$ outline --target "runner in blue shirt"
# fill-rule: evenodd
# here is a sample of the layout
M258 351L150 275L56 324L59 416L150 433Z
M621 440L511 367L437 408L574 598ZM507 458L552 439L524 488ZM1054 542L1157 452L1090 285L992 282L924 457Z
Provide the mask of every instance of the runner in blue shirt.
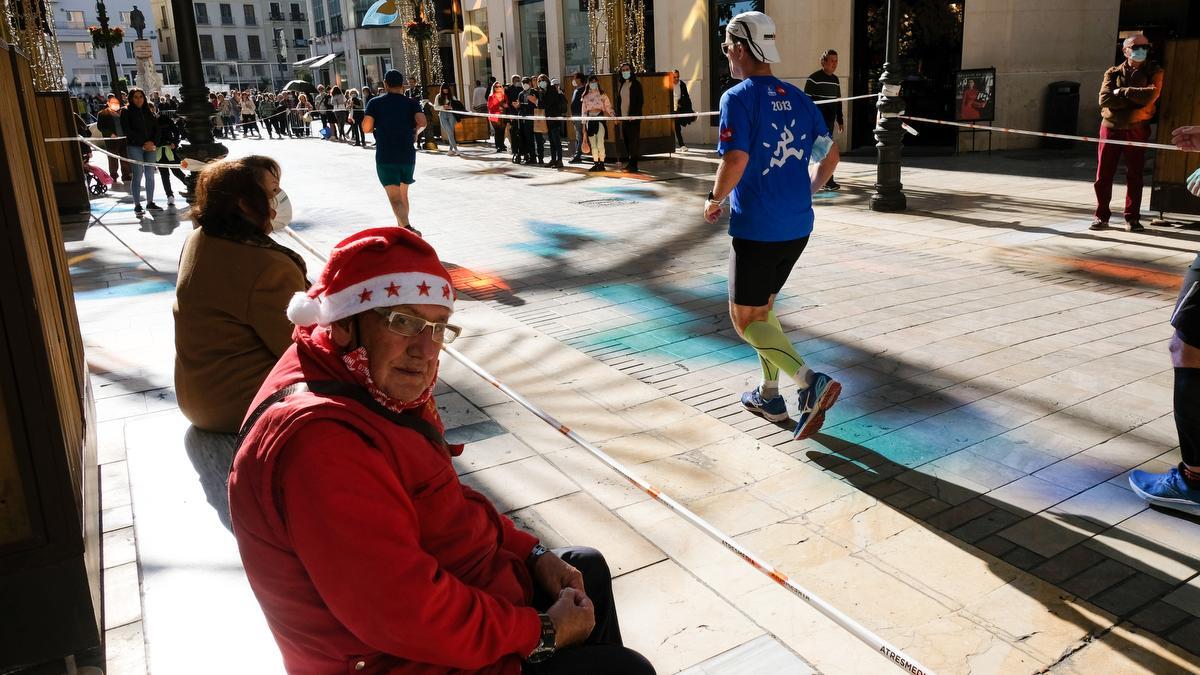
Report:
M802 440L817 432L840 393L841 385L826 374L810 370L787 338L773 309L774 301L804 249L813 228L814 216L811 197L831 178L840 155L816 106L800 89L773 76L770 64L779 62L773 19L758 11L736 15L727 26L723 48L733 77L743 81L721 96L718 152L723 156L714 187L705 203L704 216L712 224L719 219L726 196L730 198L730 315L739 335L757 350L762 371L761 386L742 395L743 407L776 423L789 418L786 404L778 389L779 371L794 379L800 393L795 437ZM809 170L810 162L817 164L814 173Z
M385 94L372 99L366 106L362 123L363 134L372 133L375 139L377 175L385 190L399 226L420 234L409 222L409 207L408 188L414 181L416 154L414 143L416 136L426 125L426 119L418 104L403 95L403 75L395 70L390 70L384 76Z

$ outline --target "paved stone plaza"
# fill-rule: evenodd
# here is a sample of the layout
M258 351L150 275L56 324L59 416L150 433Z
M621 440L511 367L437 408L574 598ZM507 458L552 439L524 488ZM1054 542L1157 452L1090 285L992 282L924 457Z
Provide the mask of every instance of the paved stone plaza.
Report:
M725 277L727 235L698 216L718 162L710 150L644 163L640 177L512 166L505 156L467 145L464 158L420 154L411 217L458 279L464 335L455 346L575 430L831 603L940 673L1200 672L1200 521L1144 507L1125 480L1135 467L1159 472L1178 462L1166 324L1183 270L1200 247L1197 231L1151 226L1146 233L1090 232L1093 158L1084 153L1025 152L906 160L907 212L881 215L866 210L875 168L870 160L845 160L837 174L844 192L819 195L816 232L779 302L779 318L805 358L846 387L820 434L807 441L741 410L737 396L758 382L757 358L728 325ZM92 202L102 224L70 229L68 250L101 423L106 613L111 673L280 672L279 657L240 569L233 538L219 521L225 467L220 442L190 429L173 403L171 301L179 250L191 226L184 208L138 222L120 192ZM596 545L610 558L626 642L645 653L662 673L886 673L888 662L638 490L462 366L444 356L439 401L453 440L472 442L456 463L463 477L546 542ZM270 153L283 165L283 184L297 208L295 229L322 251L357 228L393 223L369 151L324 141L235 141L232 154Z

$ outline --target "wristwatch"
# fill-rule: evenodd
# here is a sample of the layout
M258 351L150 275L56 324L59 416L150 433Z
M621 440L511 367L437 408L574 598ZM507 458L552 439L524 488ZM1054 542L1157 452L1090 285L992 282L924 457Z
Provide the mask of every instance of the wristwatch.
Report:
M527 569L528 567L531 571L540 557L548 553L548 549L539 543L535 545L535 546L527 557L526 561Z
M546 614L542 613L538 615L541 622L541 637L539 643L526 659L531 663L538 663L546 660L553 656L556 650L556 632L552 619Z
M714 193L710 190L708 193L706 200L706 203L711 203L715 204L719 206L724 204L725 199L719 200L716 199Z

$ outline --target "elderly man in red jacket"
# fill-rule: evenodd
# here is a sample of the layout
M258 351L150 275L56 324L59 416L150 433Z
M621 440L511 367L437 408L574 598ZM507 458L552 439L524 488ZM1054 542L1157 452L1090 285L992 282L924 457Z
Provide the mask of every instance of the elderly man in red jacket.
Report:
M608 568L599 552L581 547L548 551L497 511L486 497L461 484L450 460L462 447L447 446L432 395L441 345L455 339L460 329L448 323L455 299L451 279L429 244L406 230L389 227L363 231L339 243L316 285L293 299L287 314L297 326L294 341L262 387L245 422L229 481L230 512L244 567L291 674L339 673L654 674L644 657L622 646Z

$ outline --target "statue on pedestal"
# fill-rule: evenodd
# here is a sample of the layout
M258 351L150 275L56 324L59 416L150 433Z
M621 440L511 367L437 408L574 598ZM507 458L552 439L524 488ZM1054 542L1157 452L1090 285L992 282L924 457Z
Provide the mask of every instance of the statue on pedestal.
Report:
M144 38L143 34L146 26L144 14L134 5L130 14L130 27L134 29L139 40Z

